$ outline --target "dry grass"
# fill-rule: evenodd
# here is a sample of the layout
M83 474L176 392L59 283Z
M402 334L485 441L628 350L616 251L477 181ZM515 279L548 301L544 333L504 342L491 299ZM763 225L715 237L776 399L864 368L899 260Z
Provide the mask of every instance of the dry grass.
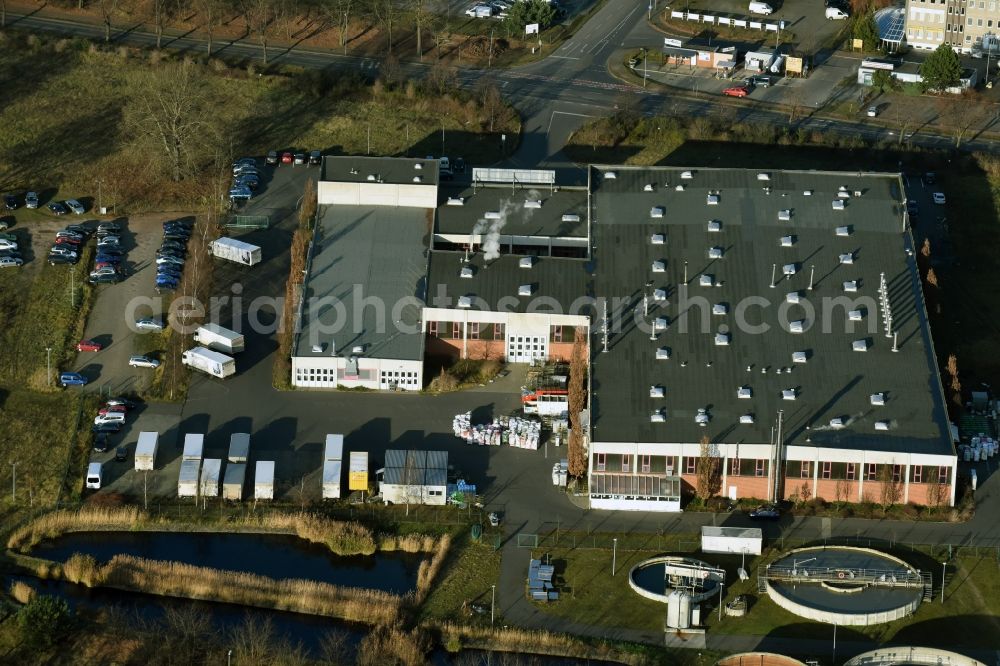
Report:
M451 536L446 534L437 540L437 544L433 551L432 559L422 561L418 569L415 597L416 606L422 604L431 590L431 585L437 577L448 555L451 542Z
M295 533L300 538L327 546L334 553L340 555L371 555L378 549L374 535L363 525L356 523L331 520L315 514L303 513L295 514L270 514L261 518L248 518L243 524L257 526L271 530Z
M492 651L558 655L572 658L601 660L637 666L646 662L643 656L621 650L606 642L591 644L569 635L540 631L515 628L493 628L446 623L433 626L440 632L441 642L451 653L463 649L483 649Z
M406 630L398 626L381 626L376 628L363 639L359 646L357 660L358 666L381 666L385 664L395 664L399 666L421 666L427 662L427 654L432 646L432 642L424 632L417 630Z
M26 552L44 540L53 538L69 532L90 531L120 531L138 529L148 517L135 507L107 509L109 508L86 509L79 511L58 511L46 514L16 529L8 538L7 545L9 549Z
M399 535L381 534L378 540L378 549L384 551L400 551L409 553L432 552L439 547L439 539L433 536L418 534Z
M34 589L22 581L14 581L11 585L10 594L13 599L19 603L26 604L34 597L35 593Z

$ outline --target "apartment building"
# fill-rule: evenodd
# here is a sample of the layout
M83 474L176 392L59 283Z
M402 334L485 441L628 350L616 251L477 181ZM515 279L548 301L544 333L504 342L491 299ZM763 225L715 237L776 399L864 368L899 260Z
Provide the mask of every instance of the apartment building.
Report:
M969 53L995 43L996 35L1000 30L1000 13L997 0L908 0L906 10L906 35L908 45L918 49L932 50L944 43L961 53Z

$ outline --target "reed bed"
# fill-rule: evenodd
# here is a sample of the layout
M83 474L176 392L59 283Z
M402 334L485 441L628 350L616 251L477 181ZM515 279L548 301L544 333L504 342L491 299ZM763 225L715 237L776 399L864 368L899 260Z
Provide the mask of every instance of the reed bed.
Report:
M395 624L395 626L380 626L373 629L360 643L357 654L357 666L381 666L385 664L395 664L401 666L422 666L428 662L426 655L432 649L432 642L426 633L417 629L407 630Z
M22 581L15 581L11 584L10 593L11 597L17 602L23 604L27 604L35 595L35 590Z
M500 652L511 652L541 654L574 658L612 661L633 666L641 666L647 660L641 655L627 652L605 642L589 643L569 635L537 630L531 630L515 628L496 628L445 623L432 626L440 632L441 642L449 651L456 652L465 648L490 650Z
M421 605L431 590L431 586L444 564L450 550L451 536L446 534L437 539L433 551L433 556L428 560L423 560L418 569L415 596L415 604Z
M390 534L383 534L379 536L378 543L379 550L386 551L400 551L409 553L432 552L438 547L439 542L439 538L432 536L420 534L394 535Z
M290 532L305 540L325 545L332 552L339 555L370 555L377 551L377 544L373 533L362 524L332 520L318 515L303 512L291 514L268 514L259 518L253 517L244 518L241 524L267 529L271 531Z
M7 547L12 550L27 552L44 540L54 538L66 533L84 531L125 531L139 528L149 517L134 506L121 508L94 508L77 511L56 511L41 516L14 530L8 539Z

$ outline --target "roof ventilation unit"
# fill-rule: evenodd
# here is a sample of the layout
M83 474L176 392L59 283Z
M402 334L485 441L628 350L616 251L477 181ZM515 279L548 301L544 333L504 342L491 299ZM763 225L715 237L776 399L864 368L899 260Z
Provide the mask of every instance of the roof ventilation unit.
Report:
M465 267L461 268L459 276L462 278L469 279L474 276L474 270L470 265Z
M670 360L670 349L667 347L661 347L656 349L655 356L656 360Z
M716 346L729 346L731 339L731 335L728 333L718 332L715 336L714 342Z
M707 232L720 232L722 227L722 223L720 221L712 220L707 223Z
M657 385L651 385L649 391L649 397L659 399L665 398L665 387Z
M850 198L851 195L848 189L844 186L840 186L837 193L838 198L844 199L846 198Z
M738 399L748 399L752 398L752 391L751 387L747 386L743 386L738 389L737 395Z
M666 409L660 409L651 413L650 418L650 422L655 423L661 423L665 422L666 418Z
M518 287L518 296L531 296L533 291L533 284L523 284Z
M446 205L451 206L464 206L464 197L449 197L447 200Z
M694 179L693 178L693 172L691 171L683 171L680 175L681 179L686 180Z
M663 207L652 207L650 211L650 217L655 219L656 218L662 218L665 212Z
M840 429L844 428L846 424L844 419L841 417L835 417L829 421L829 427L836 429Z
M875 421L875 430L880 431L888 431L890 428L890 422L885 420Z
M793 247L796 241L796 237L792 235L782 236L780 239L780 243L781 247Z
M851 280L843 282L843 290L849 293L853 293L858 291L858 280Z
M723 257L724 249L720 246L717 246L709 248L708 253L708 257L711 259L720 259Z
M519 259L519 267L522 268L529 269L533 267L534 263L534 257L530 256L526 256Z
M755 418L753 414L745 414L741 416L739 420L740 424L752 424L755 422Z
M542 200L529 200L524 200L524 208L529 209L538 209L542 207Z
M569 213L562 215L561 220L563 222L580 222L581 219L579 214Z
M850 310L848 313L848 321L863 321L864 311L859 309L857 310Z
M375 174L368 174L366 178L367 181L372 182L376 182L377 178Z
M724 303L717 303L713 305L712 314L718 316L723 316L728 314L728 305Z
M847 237L852 234L852 230L851 226L840 226L835 228L835 235L839 237Z
M661 273L665 272L666 268L666 262L663 260L657 260L652 263L651 268L652 272L657 273Z
M699 276L699 285L702 287L710 287L714 286L715 281L713 275L707 274L703 274Z
M500 220L502 216L499 211L489 211L485 212L484 217L487 220Z
M318 344L312 345L311 352L317 354L322 353L324 348L322 343Z
M472 304L472 296L462 296L458 298L457 307L462 308L467 308L465 309L471 308Z
M813 190L811 189L807 189L803 191L803 195L806 196L812 196L813 192Z
M653 245L661 245L665 244L665 234L657 233L653 233L650 238L650 243Z
M603 173L603 178L606 179L616 179L617 177L617 173L613 171L607 171Z
M686 187L686 186L682 184L679 184L674 187L675 191L681 192L685 191Z
M882 406L886 404L885 394L882 392L870 394L870 404L874 406Z
M797 351L792 353L792 359L793 363L806 363L808 360L808 353L805 351Z
M644 185L643 190L645 192L653 192L654 190L654 185L651 183L649 183Z
M779 210L778 217L779 221L791 221L791 210L789 209Z
M667 329L668 325L668 321L666 317L657 317L654 321L654 331L663 331Z
M845 210L844 200L832 200L832 210Z
M653 300L658 302L662 302L667 300L667 290L662 288L658 288L653 291Z
M798 271L798 263L791 263L785 265L782 267L783 275L787 276L791 276L795 275Z
M770 181L770 174L765 172L759 172L757 175L757 180L760 181Z
M415 175L412 180L415 183L422 183L423 179L424 178L420 175Z
M719 204L720 198L718 194L711 194L711 193L707 195L706 204L711 206Z
M850 265L854 263L854 253L845 253L839 255L839 263L841 264Z
M865 352L869 349L869 344L867 339L860 339L852 342L852 350L856 352Z
M792 388L782 390L782 399L786 401L793 401L797 399L797 389Z
M414 169L417 170L422 170L423 168L423 164L420 162L416 162L414 165Z
M706 427L710 421L710 417L707 412L707 410L703 408L699 408L697 413L695 416L695 422L701 427Z
M796 320L789 323L789 332L794 333L800 334L805 332L806 326L806 320Z
M800 303L802 299L801 293L798 291L787 292L785 299L787 303L796 304Z

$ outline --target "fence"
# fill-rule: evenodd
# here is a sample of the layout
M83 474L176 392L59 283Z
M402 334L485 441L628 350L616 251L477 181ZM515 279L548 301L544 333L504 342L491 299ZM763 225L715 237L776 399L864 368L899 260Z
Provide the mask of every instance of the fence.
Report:
M267 215L233 215L226 220L224 224L228 228L251 229L267 229L270 224L270 217Z

